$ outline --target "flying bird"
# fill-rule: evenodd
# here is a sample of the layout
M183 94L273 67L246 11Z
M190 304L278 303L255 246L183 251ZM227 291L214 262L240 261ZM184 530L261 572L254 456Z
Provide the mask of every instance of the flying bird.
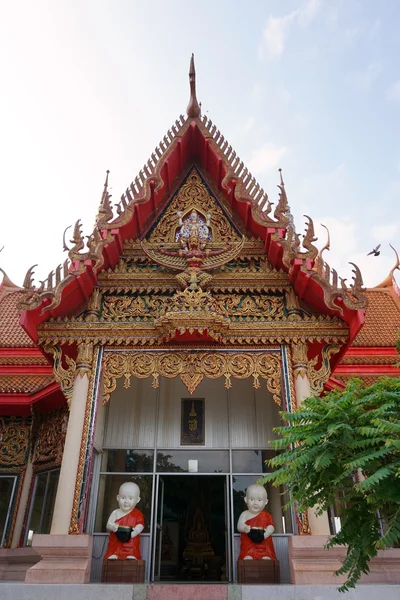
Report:
M381 244L379 244L371 251L367 254L367 256L371 255L375 256L379 256L380 254L380 250Z

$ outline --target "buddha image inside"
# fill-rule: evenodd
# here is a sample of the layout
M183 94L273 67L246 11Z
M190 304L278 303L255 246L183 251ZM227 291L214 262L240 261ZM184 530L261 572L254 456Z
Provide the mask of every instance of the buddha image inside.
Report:
M163 476L163 502L161 519L162 523L162 534L157 541L156 555L160 563L155 565L160 580L197 580L220 581L226 578L225 488L226 476L172 476Z

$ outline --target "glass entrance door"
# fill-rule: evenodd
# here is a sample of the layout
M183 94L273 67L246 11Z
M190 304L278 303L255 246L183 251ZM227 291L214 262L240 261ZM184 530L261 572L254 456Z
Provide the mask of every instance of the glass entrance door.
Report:
M227 475L171 474L158 476L154 525L152 563L152 581L229 581L231 576L231 546L228 492L229 488Z

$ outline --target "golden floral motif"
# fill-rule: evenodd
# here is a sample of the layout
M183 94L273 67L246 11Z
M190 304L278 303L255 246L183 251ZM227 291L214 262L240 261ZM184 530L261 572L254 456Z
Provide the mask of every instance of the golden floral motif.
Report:
M260 319L284 318L283 299L282 295L221 293L210 294L201 290L186 290L178 292L172 297L168 295L156 295L142 294L133 296L105 295L104 298L102 318L107 321L162 316L169 312L193 310L198 311L202 310L218 312L227 317L235 317L235 320L250 317Z
M109 353L105 355L103 366L104 393L103 402L107 403L112 393L116 388L118 379L124 377L124 387L129 388L131 384L131 377L144 378L153 377L153 388L159 388L159 377L171 378L179 377L192 395L204 377L215 379L225 376L225 387L229 389L232 385L231 378L244 379L252 376L254 389L260 388L260 378L265 379L268 388L277 404L281 406L281 357L279 352L239 352L235 353L213 352L163 352L157 353L147 352L139 353Z
M0 465L5 468L10 467L20 467L26 464L30 444L31 424L31 419L22 417L0 417Z
M216 305L221 313L227 316L242 318L246 317L267 318L284 318L283 296L248 294L220 294L216 293L213 296Z

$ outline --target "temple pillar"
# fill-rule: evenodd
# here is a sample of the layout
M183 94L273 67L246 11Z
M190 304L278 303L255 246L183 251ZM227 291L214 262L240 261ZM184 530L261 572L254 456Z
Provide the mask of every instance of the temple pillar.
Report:
M53 535L68 534L71 517L80 450L80 441L82 436L88 388L89 388L89 377L85 372L82 376L78 374L75 378L71 402L70 407L70 411L63 455L54 510L50 534Z
M88 535L69 535L71 520L73 512L81 454L82 442L85 430L85 418L88 399L89 386L93 360L93 345L89 343L83 343L78 346L78 353L69 405L69 417L51 528L49 535L33 535L32 547L41 554L42 560L27 572L25 583L85 583L89 582L92 545L92 537Z
M294 379L295 386L296 402L298 409L304 400L312 395L310 383L308 375L308 369L307 344L300 341L292 344L292 352ZM308 524L312 535L330 535L330 531L328 515L326 511L321 516L315 516L315 509L308 509Z

